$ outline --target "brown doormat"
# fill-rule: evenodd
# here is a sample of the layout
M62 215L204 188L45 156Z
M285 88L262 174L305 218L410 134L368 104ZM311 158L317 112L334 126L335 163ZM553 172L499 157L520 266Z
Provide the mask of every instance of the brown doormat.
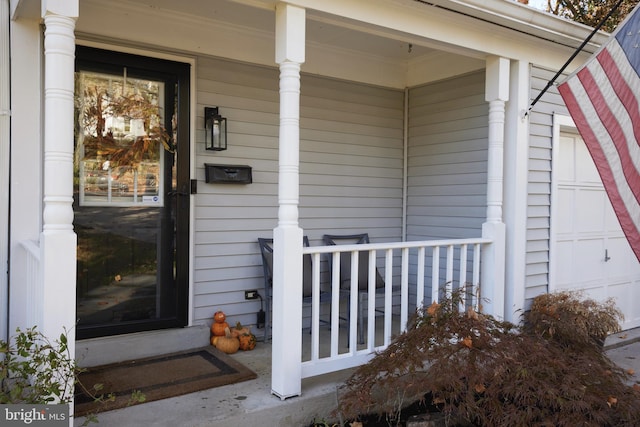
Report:
M78 417L93 413L122 408L129 405L132 392L137 391L143 393L147 402L185 394L257 378L256 374L229 356L211 346L199 349L91 368L79 375L79 380L86 389L92 391L95 384L102 384L103 388L98 393L106 395L113 392L115 399L111 401L97 402L83 390L80 385L76 385L75 406L74 415Z

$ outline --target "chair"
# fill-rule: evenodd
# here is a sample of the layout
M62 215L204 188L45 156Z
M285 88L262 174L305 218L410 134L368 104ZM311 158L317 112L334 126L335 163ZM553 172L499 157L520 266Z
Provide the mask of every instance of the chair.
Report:
M271 309L273 292L272 293L273 283L273 239L269 238L258 238L262 259L264 277L265 309L265 326L264 341L266 342L269 329L271 326L272 313ZM303 305L311 306L312 302L312 262L311 255L305 254L303 258ZM320 304L331 302L331 292L320 291ZM307 236L303 236L303 246L309 247L309 241ZM329 323L322 320L320 321L324 323Z
M364 344L364 307L367 300L368 293L369 273L369 251L360 251L358 262L358 343ZM345 235L332 235L324 234L323 239L325 246L343 244L365 244L370 243L368 233ZM351 284L351 252L340 252L340 288L345 291L349 292ZM385 283L377 268L376 269L376 291L383 291ZM333 269L331 256L329 260L330 269Z

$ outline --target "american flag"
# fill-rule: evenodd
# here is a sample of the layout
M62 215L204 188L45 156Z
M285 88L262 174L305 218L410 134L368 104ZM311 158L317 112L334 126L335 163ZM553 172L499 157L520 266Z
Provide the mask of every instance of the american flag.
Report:
M640 14L637 6L599 50L580 68L557 87L593 159L622 229L636 256L640 262L640 75Z

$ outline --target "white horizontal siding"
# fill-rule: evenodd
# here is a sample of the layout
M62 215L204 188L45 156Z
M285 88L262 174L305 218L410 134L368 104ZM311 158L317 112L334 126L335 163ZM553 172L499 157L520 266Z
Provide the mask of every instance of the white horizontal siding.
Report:
M197 72L196 146L195 165L199 193L195 196L194 274L194 322L207 324L216 310L224 310L231 320L254 325L260 301L244 301L244 290L257 289L263 294L263 273L257 237L270 237L277 224L279 102L278 69L199 57ZM372 241L398 241L401 237L402 195L402 154L403 92L304 75L301 80L300 189L299 222L313 245L321 244L322 234L369 233ZM227 118L228 150L220 152L204 151L203 110L205 106L218 106L221 114ZM205 183L204 163L241 164L252 166L253 183L246 185Z
M486 213L486 188L488 107L484 99L484 72L479 72L409 90L409 125L407 211L407 240L419 240L479 237ZM429 301L431 293L431 261L428 257L426 268L425 292ZM440 278L445 281L445 251L440 252ZM410 266L413 275L417 267L413 258ZM456 260L460 257L457 251L454 256ZM455 277L459 274L456 266Z
M407 235L409 240L476 237L480 235L481 225L485 218L486 206L486 183L488 107L484 99L484 72L479 72L413 89L410 91Z
M552 86L535 105L530 114L530 137L528 182L527 235L525 281L525 306L529 306L532 298L548 290L549 280L549 267L551 192L552 148L552 129L554 113L566 113L566 108L556 88ZM554 76L555 72L537 67L532 67L531 99L535 99L550 79Z

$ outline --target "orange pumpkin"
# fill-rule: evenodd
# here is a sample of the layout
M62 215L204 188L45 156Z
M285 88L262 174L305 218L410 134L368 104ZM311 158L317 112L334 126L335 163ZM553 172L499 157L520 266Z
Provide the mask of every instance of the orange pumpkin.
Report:
M225 313L221 311L217 311L216 313L215 311L213 318L214 322L218 323L222 323L225 322L226 318L226 317Z
M225 329L226 329L230 328L227 322L218 323L214 322L211 327L211 331L214 336L224 336L225 334Z
M211 327L211 331L212 335L217 336L225 336L225 328L230 327L226 321L226 317L225 313L221 311L218 311L214 313L213 319L214 321Z
M240 344L238 338L232 337L228 326L225 330L225 335L217 338L216 344L216 348L228 354L232 354L238 351Z
M239 341L239 348L244 351L248 351L254 349L256 345L256 336L250 333L248 334L241 335L238 337Z
M241 323L237 322L235 327L231 329L231 335L235 337L239 337L246 334L251 334L250 327L243 327Z

